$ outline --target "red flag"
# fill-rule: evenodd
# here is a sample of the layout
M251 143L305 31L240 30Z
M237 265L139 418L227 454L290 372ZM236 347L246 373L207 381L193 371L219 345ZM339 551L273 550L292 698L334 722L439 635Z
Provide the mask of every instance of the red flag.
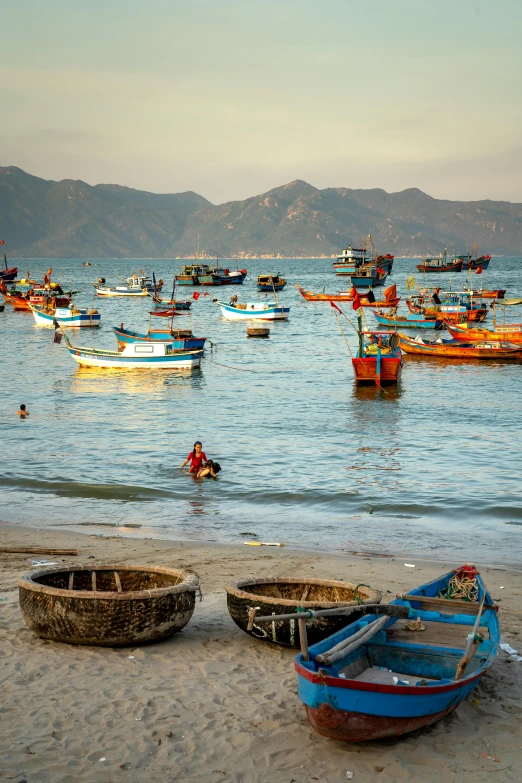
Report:
M343 314L341 309L331 300L330 301L331 306L339 312L339 313Z
M52 267L47 270L47 274L49 277L52 273Z
M354 286L351 293L352 294L353 308L356 312L361 306L361 301L357 290L355 286Z
M482 270L482 266L478 266L476 270L476 274L482 274L483 268Z
M200 293L198 292L194 292L193 294L193 298L194 300L198 300L200 296Z
M2 239L0 242L0 245L4 245L5 243L4 239L3 241Z

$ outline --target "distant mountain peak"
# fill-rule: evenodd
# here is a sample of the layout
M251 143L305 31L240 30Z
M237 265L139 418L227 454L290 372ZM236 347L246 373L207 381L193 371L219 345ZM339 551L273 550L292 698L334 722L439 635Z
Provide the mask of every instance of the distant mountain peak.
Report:
M1 234L7 254L14 257L171 258L193 257L196 247L201 257L313 257L337 255L340 249L371 232L378 252L412 256L437 254L447 247L450 253L461 253L475 243L491 254L517 255L520 251L519 223L522 216L522 205L495 201L463 202L435 199L415 187L390 194L382 189L318 188L299 178L252 197L215 206L193 191L171 194L157 194L115 184L90 185L80 180L68 179L55 182L32 176L16 166L0 167L0 196Z

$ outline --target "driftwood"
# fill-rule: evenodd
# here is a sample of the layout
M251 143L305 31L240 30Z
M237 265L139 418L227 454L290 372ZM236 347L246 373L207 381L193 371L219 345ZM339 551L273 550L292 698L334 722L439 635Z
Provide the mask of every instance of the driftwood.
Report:
M0 547L0 552L5 553L26 553L44 555L68 555L75 556L78 554L76 549L45 548L41 547L16 547Z

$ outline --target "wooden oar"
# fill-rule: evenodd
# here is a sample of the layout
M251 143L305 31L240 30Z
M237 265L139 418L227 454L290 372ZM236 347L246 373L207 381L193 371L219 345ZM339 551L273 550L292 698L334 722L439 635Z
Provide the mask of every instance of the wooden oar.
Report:
M461 679L469 663L473 657L479 645L483 639L481 635L477 633L479 627L482 614L484 607L485 597L486 593L484 592L475 623L473 627L472 632L468 635L466 648L464 654L458 664L454 680Z
M77 556L77 549L71 549L50 548L36 547L21 547L17 546L11 547L4 547L0 547L0 552L7 553L22 553L58 555L68 555Z

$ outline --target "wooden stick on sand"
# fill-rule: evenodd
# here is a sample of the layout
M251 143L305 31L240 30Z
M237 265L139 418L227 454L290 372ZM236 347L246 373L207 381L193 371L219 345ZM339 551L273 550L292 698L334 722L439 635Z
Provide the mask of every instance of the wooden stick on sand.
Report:
M0 547L0 552L7 553L25 553L45 555L68 555L77 556L77 549L46 548L40 547L18 547Z

